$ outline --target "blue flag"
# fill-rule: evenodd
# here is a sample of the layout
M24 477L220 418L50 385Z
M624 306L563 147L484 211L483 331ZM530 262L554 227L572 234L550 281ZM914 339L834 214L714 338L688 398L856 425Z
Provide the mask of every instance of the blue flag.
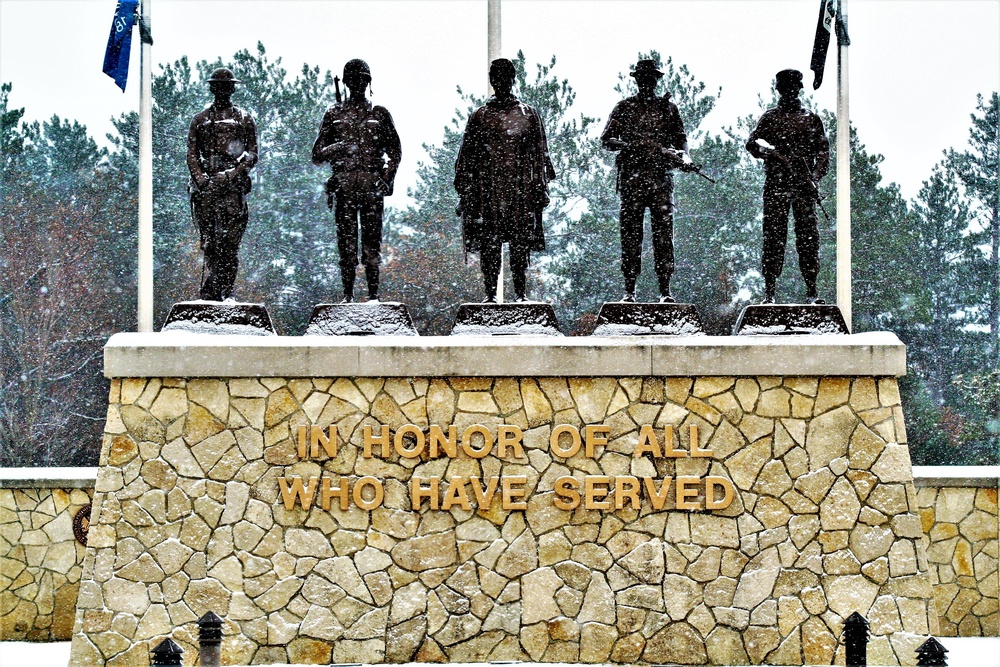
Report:
M106 49L103 67L103 72L112 77L120 88L125 91L128 76L132 31L139 0L120 0L117 4L116 10Z

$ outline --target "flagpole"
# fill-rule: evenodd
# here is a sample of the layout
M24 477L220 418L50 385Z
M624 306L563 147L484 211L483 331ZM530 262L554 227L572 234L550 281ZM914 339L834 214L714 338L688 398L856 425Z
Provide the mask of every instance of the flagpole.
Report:
M139 178L138 271L138 290L137 311L139 332L153 332L153 237L152 214L152 143L151 120L151 39L143 37L140 41L140 58L139 151ZM150 24L150 8L151 0L141 0L141 19L148 34Z
M847 0L840 0L838 10L837 33L838 55L837 126L837 170L836 174L837 192L837 254L836 299L849 331L853 331L852 314L852 269L851 246L851 193L849 95L848 47L850 42L847 30Z
M501 0L488 0L488 66L496 59L501 58ZM501 261L497 287L497 302L502 304L504 300L504 272L503 249L501 244L500 251ZM488 82L487 89L488 95L493 95L492 85Z

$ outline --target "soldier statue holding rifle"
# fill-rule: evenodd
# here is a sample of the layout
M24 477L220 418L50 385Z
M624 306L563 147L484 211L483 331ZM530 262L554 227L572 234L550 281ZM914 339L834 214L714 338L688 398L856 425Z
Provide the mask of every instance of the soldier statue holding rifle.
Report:
M669 100L669 93L661 98L654 93L662 74L655 60L639 60L631 75L636 81L638 94L619 102L611 113L601 139L604 148L617 152L617 188L621 197L620 227L621 241L621 267L625 284L623 302L636 301L636 283L641 267L644 211L650 209L654 266L658 278L661 303L674 303L670 290L670 281L674 269L673 226L673 169L698 172L699 168L689 159L686 133L677 106Z
M381 255L381 241L384 197L392 195L394 179L401 159L401 144L391 116L384 107L374 105L365 97L372 77L366 61L354 59L345 64L343 76L350 95L346 101L341 101L337 86L337 103L326 111L312 151L312 162L318 166L328 162L332 168L332 175L326 185L328 207L335 208L338 245L344 302L353 302L355 277L358 264L358 228L360 224L361 249L370 301L378 301Z
M765 281L764 304L774 303L776 283L782 271L787 237L789 208L794 216L794 226L800 269L805 283L807 302L811 304L826 303L817 294L817 279L819 271L819 234L815 204L822 206L818 194L818 183L829 169L829 144L820 116L802 107L799 97L804 76L798 70L786 69L777 73L775 83L779 98L778 105L762 115L746 146L752 156L764 160L765 182L763 197L763 237L762 270Z
M228 68L221 68L214 71L208 81L215 100L210 106L195 116L190 125L187 152L187 164L191 176L190 187L192 215L199 230L204 259L200 299L219 301L231 299L238 266L239 245L248 222L247 196L251 190L251 180L248 173L258 161L256 128L253 118L244 110L232 104L231 97L240 82Z

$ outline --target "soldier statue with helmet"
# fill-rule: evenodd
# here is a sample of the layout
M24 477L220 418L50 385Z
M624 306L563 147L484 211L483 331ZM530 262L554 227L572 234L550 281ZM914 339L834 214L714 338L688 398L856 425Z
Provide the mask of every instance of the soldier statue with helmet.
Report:
M237 274L239 246L248 222L247 196L251 190L250 171L258 161L256 126L250 114L232 103L231 98L239 81L227 67L214 70L208 82L215 101L192 119L188 136L187 163L191 178L189 186L193 219L199 231L204 260L200 299L218 301L232 299L234 282Z
M774 304L776 284L783 267L788 229L789 208L792 212L800 269L805 283L807 303L824 304L817 292L817 280L819 272L819 233L815 204L819 201L818 184L829 168L829 143L820 117L802 106L799 96L803 86L803 74L791 68L776 73L775 86L779 96L778 105L764 112L745 147L751 155L764 161L765 181L763 196L763 236L762 271L765 282L764 304Z
M364 60L353 59L344 64L343 79L350 93L346 100L337 102L326 111L312 150L312 162L318 166L328 162L332 168L332 174L326 185L328 207L335 209L335 216L344 302L353 302L355 277L358 264L358 228L360 223L361 250L370 301L378 300L383 208L383 198L392 194L395 175L401 159L401 144L390 113L382 106L373 105L365 96L371 81L370 67Z

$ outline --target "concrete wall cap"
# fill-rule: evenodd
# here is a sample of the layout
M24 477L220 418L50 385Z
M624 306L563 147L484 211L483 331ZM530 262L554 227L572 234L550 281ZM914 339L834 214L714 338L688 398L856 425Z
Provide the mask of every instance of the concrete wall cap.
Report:
M4 468L0 467L0 488L14 488L23 489L38 488L93 489L98 469L94 467L38 467Z
M964 487L995 488L1000 487L1000 466L913 466L914 484L919 487Z
M105 377L533 377L666 376L898 376L905 375L905 347L892 332L875 332L847 335L731 337L568 337L556 340L538 337L285 337L217 336L179 332L123 333L113 335L105 347Z

